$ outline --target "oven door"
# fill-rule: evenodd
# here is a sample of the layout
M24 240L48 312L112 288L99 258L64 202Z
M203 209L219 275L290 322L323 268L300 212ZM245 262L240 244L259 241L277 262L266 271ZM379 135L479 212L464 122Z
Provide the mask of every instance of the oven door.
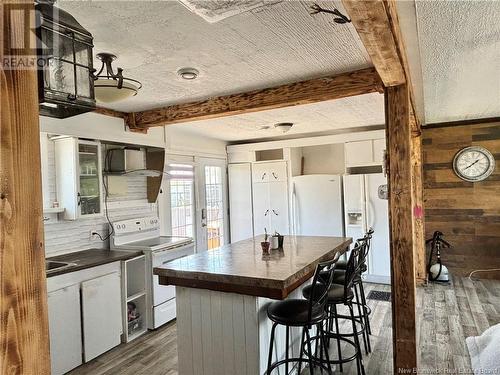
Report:
M158 267L173 260L189 255L194 254L194 245L192 242L191 244L176 248L156 251L152 253L152 264L153 268ZM152 287L153 297L153 306L157 306L175 297L175 286L171 285L167 286L159 284L159 278L157 275L153 275L153 283Z

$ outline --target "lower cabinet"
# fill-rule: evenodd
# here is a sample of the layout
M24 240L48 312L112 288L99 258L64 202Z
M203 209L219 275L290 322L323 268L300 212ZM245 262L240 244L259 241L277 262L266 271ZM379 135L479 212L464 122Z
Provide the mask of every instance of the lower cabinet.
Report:
M48 302L51 360L51 373L54 375L63 374L82 364L82 337L81 326L80 303L80 294L79 285L73 285L48 293Z
M121 340L122 319L121 314L121 288L120 277L118 273L113 273L82 282L81 287L81 305L83 327L84 357L86 363L103 353L120 344Z
M77 366L94 358L120 344L122 331L122 312L120 262L47 278L51 368L52 375L64 374Z

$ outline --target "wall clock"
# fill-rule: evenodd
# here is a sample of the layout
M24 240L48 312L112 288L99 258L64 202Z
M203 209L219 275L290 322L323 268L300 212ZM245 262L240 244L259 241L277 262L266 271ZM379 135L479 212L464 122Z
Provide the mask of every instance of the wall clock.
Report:
M485 148L478 146L472 146L461 149L455 156L453 162L453 168L458 177L469 182L473 182L482 181L492 174L495 168L495 159L491 152Z

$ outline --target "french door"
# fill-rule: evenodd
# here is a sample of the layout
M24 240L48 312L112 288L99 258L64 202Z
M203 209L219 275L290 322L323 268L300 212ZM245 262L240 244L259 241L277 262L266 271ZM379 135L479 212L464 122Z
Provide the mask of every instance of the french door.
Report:
M228 243L227 196L227 185L226 164L225 160L204 158L196 158L197 211L197 251L212 250Z

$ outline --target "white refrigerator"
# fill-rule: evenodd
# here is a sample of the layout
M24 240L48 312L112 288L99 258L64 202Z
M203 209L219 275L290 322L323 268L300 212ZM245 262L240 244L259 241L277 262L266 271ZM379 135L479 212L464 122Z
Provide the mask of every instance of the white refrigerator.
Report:
M343 236L342 182L342 176L336 175L313 174L315 175L309 175L297 176L292 178L292 225L293 233L297 235L322 236Z
M381 173L371 174L345 175L343 179L344 185L345 235L351 237L355 240L362 237L370 227L374 230L372 244L367 262L368 270L365 274L365 279L370 282L390 284L390 270L389 229L389 223L388 200L379 196L384 196L384 191L387 191L387 178Z

